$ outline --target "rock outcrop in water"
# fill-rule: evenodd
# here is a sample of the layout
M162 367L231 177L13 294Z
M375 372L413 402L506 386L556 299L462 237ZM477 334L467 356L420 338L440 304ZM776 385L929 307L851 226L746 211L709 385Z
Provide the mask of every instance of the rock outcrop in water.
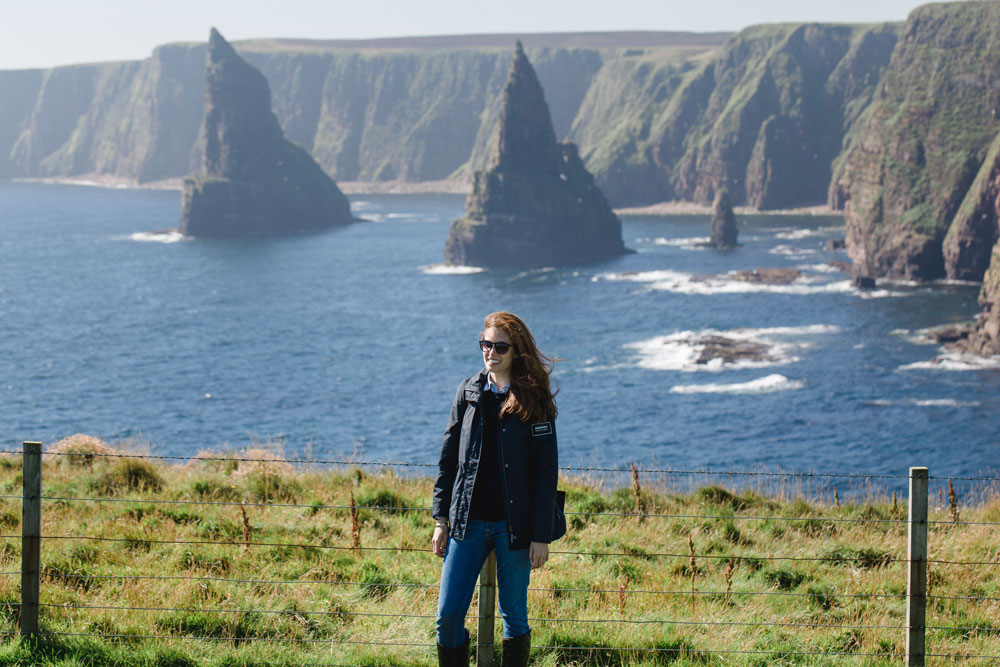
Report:
M231 46L216 30L212 28L207 56L205 105L202 132L204 143L203 172L189 176L184 182L179 231L190 236L228 238L282 235L322 229L352 221L349 203L335 183L302 148L286 140L271 107L270 89L263 75L239 56Z
M603 260L626 253L621 237L621 224L583 164L573 144L557 142L543 91L519 41L501 101L501 111L488 168L475 174L473 191L466 200L466 216L453 222L444 249L445 263L457 265L534 267L578 264Z
M717 193L713 207L713 214L711 222L711 232L709 245L718 249L730 249L737 246L738 234L735 216L726 190L722 190Z

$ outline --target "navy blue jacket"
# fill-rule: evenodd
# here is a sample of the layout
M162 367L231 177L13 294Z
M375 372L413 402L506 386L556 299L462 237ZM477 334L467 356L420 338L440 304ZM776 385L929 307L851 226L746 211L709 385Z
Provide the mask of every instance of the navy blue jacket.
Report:
M509 413L499 420L498 440L501 477L510 549L528 548L531 542L550 543L553 533L554 502L558 476L557 440L554 419L529 425ZM449 537L464 540L483 441L483 417L479 401L488 374L485 369L478 374L463 381L458 387L443 441L434 491L432 513L435 518L448 517L450 525Z

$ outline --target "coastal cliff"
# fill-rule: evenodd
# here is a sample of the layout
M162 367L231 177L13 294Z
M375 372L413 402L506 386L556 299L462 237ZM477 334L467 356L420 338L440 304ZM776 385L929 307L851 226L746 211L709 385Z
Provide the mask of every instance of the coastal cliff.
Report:
M585 161L614 205L639 205L668 200L686 200L710 205L719 189L726 189L733 204L772 210L825 201L832 175L849 147L897 41L898 25L849 26L779 24L750 27L732 37L710 57L691 58L679 64L661 60L649 53L607 62L595 78L569 136L580 144Z
M499 107L498 122L486 171L476 171L473 189L466 202L466 215L452 223L444 250L445 261L449 264L479 266L545 266L578 264L605 259L626 253L621 237L621 225L587 171L573 144L557 142L547 103L540 82L518 41Z
M973 195L964 211L961 206L981 170L1000 127L1000 16L1000 2L968 2L922 6L910 15L875 98L867 122L845 164L837 186L846 199L847 243L849 255L862 272L870 276L922 280L946 277L980 280L996 233L980 236L977 228L990 226L969 213L978 206ZM946 263L944 244L950 258Z
M349 203L336 185L302 148L286 140L272 111L270 90L263 75L239 56L231 46L216 30L212 28L206 62L205 105L202 129L203 171L184 179L179 231L185 235L224 238L289 234L352 222Z

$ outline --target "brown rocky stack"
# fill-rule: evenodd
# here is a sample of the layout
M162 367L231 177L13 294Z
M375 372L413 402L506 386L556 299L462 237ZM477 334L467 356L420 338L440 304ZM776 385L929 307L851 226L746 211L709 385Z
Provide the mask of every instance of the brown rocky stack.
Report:
M206 67L206 89L202 136L205 142L203 172L188 176L184 182L179 230L189 236L229 238L283 235L322 229L352 221L349 203L332 179L322 170L305 150L286 140L271 107L270 90L265 76L239 56L227 41L213 28L210 36Z
M570 265L599 261L627 253L621 238L621 224L583 164L573 143L557 143L549 111L540 83L518 41L512 68L502 96L500 119L486 171L475 172L473 190L466 201L466 216L453 222L443 250L447 264L493 267L526 267Z
M986 273L978 301L983 308L969 338L968 347L969 351L985 356L1000 355L1000 243L993 247L991 263Z
M724 249L734 248L737 244L738 232L735 218L727 190L723 189L717 193L713 206L712 229L709 245L715 248Z

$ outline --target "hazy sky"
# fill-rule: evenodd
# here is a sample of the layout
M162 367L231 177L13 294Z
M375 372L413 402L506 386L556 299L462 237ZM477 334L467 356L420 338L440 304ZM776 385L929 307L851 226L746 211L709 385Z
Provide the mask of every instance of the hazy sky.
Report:
M262 37L298 37L324 39L503 32L508 33L625 30L688 31L735 31L752 24L794 21L844 22L903 21L913 8L925 3L912 0L490 0L205 0L0 0L0 69L17 69L96 61L143 59L159 44L181 41L206 41L210 27L216 26L228 40Z

